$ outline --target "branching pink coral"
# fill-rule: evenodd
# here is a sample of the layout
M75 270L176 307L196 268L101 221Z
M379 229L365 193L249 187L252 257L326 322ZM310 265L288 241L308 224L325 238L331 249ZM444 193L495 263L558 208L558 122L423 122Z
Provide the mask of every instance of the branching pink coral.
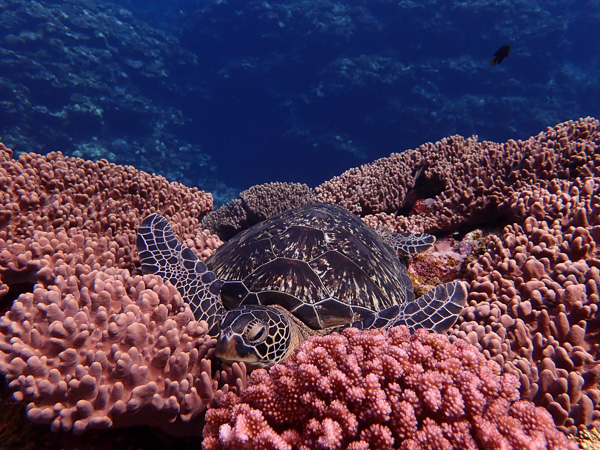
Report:
M555 427L549 413L529 402L519 400L518 381L515 376L501 373L498 363L487 360L475 347L461 340L451 344L447 337L420 330L411 336L406 327L396 327L389 331L375 330L364 332L351 328L340 334L312 338L300 346L289 359L267 371L263 369L253 372L246 389L241 394L229 393L218 408L208 410L206 417L204 448L264 447L275 448L474 448L575 448Z

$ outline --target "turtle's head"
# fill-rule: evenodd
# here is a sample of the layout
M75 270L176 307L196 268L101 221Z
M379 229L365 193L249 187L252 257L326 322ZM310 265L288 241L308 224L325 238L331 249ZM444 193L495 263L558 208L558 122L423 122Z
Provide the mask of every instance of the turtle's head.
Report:
M243 362L250 368L269 367L281 361L287 357L298 343L298 339L294 339L296 323L290 319L290 314L282 308L253 305L247 305L226 312L221 321L221 329L216 348L216 356L227 363Z

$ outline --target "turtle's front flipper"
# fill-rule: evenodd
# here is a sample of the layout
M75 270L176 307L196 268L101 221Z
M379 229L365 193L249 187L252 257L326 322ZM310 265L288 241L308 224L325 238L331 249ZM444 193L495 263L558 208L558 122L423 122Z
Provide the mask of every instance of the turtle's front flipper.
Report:
M222 283L216 277L196 255L192 250L184 246L177 238L167 219L157 214L153 214L145 218L138 230L137 247L143 273L155 274L170 282L178 291L182 297L190 306L197 320L206 320L209 325L209 335L214 336L218 335L218 325L223 313L223 308L219 295L220 288Z
M440 333L447 331L456 321L466 303L467 291L464 282L456 281L435 287L416 300L399 306L395 305L351 324L349 326L361 329L389 328L400 325L406 325L412 333L419 328L423 328Z
M455 281L447 284L440 285L429 291L415 301L404 305L398 317L393 322L391 326L405 324L412 332L420 327L440 333L447 331L456 321L460 313L463 309L466 303L467 293L465 283L459 281Z
M385 229L379 229L378 231L383 241L387 243L400 256L411 256L425 251L432 247L436 240L435 236L424 233L419 234L405 233L392 233Z

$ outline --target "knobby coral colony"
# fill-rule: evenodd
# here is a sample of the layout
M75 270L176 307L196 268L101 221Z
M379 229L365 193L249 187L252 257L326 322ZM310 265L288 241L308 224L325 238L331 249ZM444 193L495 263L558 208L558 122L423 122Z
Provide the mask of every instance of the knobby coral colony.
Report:
M215 342L207 336L205 323L197 323L176 290L157 276L140 274L135 247L136 228L145 216L156 211L168 218L181 240L205 259L221 242L199 226L199 219L212 209L211 195L126 167L65 157L59 153L22 155L16 161L3 145L0 152L0 297L0 366L16 399L27 403L27 418L59 430L84 431L88 429L148 424L199 434L206 409L205 447L267 444L281 448L303 445L418 448L435 439L440 448L499 445L568 448L564 435L600 426L598 349L600 262L596 241L600 240L600 122L590 118L563 123L527 140L500 144L455 136L379 160L336 177L315 189L317 201L337 203L362 216L372 227L385 226L394 231L449 233L454 230L507 223L501 231L486 238L485 251L466 268L464 278L470 284L468 306L447 336L418 333L410 337L404 329L360 332L350 329L339 334L309 339L285 362L247 377L244 366L221 367L213 356ZM426 200L427 208L413 208L416 200Z
M252 442L262 448L325 448L378 449L398 447L409 449L431 448L464 449L491 448L569 448L567 437L557 430L549 413L527 401L518 401L518 378L510 374L500 374L500 366L494 361L488 360L473 346L461 339L452 345L445 336L418 330L412 337L406 327L400 326L387 331L375 330L361 332L352 327L341 333L309 340L288 359L268 372L263 369L253 372L247 389L238 395L232 392L226 396L220 407L207 411L204 448L239 448Z

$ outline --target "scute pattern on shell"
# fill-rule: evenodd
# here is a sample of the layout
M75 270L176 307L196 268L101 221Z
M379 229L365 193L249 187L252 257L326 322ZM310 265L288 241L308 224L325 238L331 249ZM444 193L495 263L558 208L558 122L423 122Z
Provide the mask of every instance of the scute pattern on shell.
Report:
M353 313L359 313L364 310L376 311L415 300L412 284L404 266L390 247L382 241L381 237L353 214L338 205L320 204L286 212L239 234L225 244L205 262L225 284L221 292L225 306L231 308L245 304L282 305L314 330L348 323ZM226 298L230 289L232 293L231 298Z

